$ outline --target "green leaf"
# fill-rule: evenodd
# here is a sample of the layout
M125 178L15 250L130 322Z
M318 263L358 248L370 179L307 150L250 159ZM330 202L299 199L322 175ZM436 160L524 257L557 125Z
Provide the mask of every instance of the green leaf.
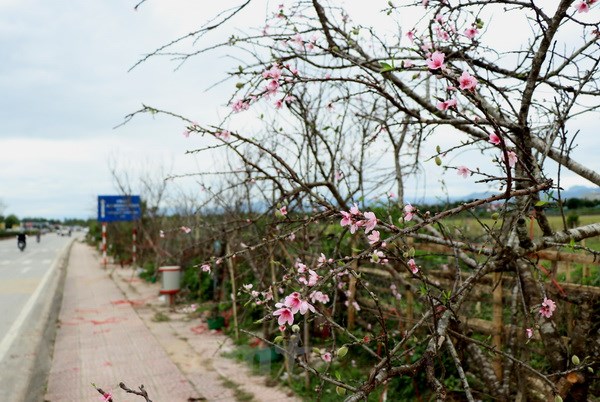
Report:
M546 201L541 200L535 203L536 208L537 207L540 207L545 205L549 203Z
M380 72L386 72L393 71L395 68L391 65L387 63L383 62L380 62L380 66L381 68Z
M338 386L336 386L336 393L340 396L344 396L346 393L346 389Z

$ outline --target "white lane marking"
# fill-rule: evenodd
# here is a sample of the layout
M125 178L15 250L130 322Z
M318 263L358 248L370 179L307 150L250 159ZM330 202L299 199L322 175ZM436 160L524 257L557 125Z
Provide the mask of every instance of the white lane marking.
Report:
M54 275L60 261L70 243L67 243L58 255L50 268L46 273L38 286L21 311L19 315L5 336L0 343L0 362L2 362L10 349L15 339L19 334L21 327L27 319L30 313L37 301L50 278Z
M30 265L32 262L32 260L23 260L21 263L24 265Z
M32 267L28 266L26 267L22 269L21 268L21 273L24 274L28 272L31 268Z

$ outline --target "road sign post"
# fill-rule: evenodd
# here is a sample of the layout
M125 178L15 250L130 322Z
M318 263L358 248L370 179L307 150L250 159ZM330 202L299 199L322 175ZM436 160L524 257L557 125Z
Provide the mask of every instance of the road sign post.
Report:
M98 221L102 223L102 248L103 262L105 269L107 264L107 257L106 253L107 245L107 222L135 221L141 219L141 203L140 196L134 195L130 196L110 195L102 195L98 197ZM132 238L133 243L132 250L132 257L134 266L137 258L136 241L137 233L134 227Z

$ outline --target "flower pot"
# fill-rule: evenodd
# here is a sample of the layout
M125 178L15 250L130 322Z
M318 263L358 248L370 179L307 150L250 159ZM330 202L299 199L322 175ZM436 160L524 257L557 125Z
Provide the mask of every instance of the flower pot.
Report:
M207 319L208 329L211 330L218 330L224 327L225 321L224 317L220 316L216 316L218 317L209 318Z

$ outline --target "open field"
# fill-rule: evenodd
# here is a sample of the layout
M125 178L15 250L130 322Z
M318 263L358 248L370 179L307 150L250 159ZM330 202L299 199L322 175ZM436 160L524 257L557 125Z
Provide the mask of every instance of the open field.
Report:
M485 225L489 228L500 228L502 224L501 220L496 221L491 218L463 218L459 218L446 220L445 223L453 229L461 232L467 237L474 240L485 235ZM583 215L579 217L579 225L586 225L600 222L600 213L593 215ZM548 216L551 227L555 230L564 230L563 221L561 216ZM586 240L581 244L594 250L600 250L600 235ZM533 230L534 236L538 237L542 235L541 231L535 221L530 221L527 226Z

